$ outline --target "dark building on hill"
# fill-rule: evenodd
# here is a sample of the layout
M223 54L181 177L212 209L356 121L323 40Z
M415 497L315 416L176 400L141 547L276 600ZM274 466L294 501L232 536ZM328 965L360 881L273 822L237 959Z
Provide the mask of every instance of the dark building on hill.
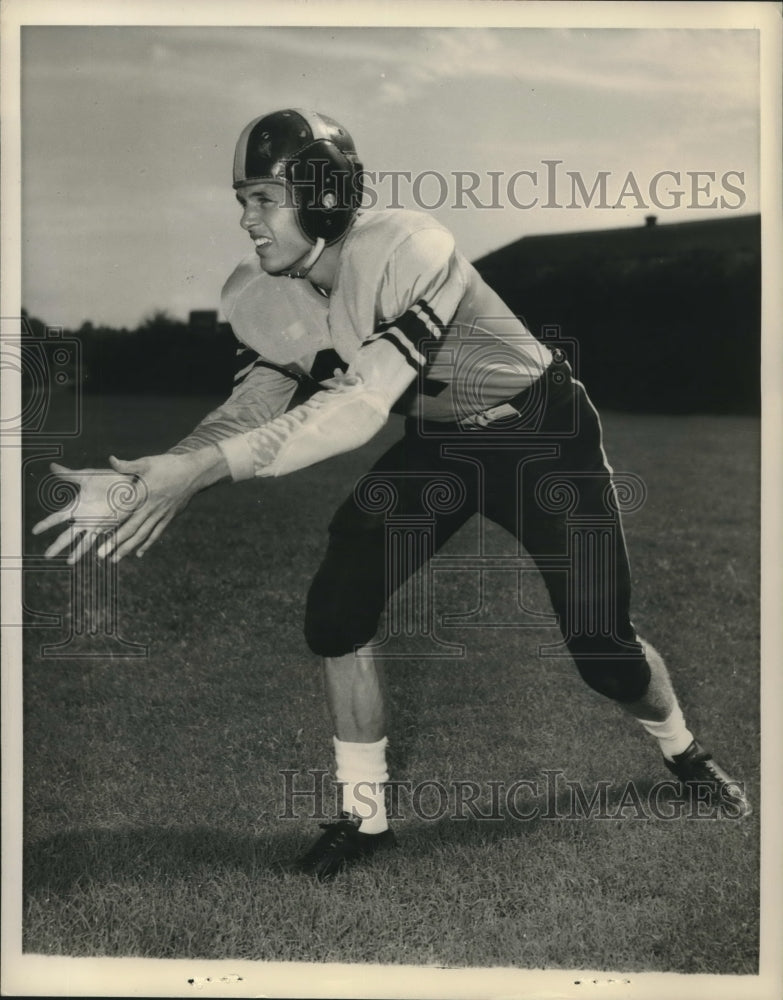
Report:
M722 219L661 225L648 216L643 227L526 237L474 262L481 274L538 336L558 328L580 377L586 381L596 402L607 407L654 412L704 412L757 413L759 408L760 333L760 216L752 215Z

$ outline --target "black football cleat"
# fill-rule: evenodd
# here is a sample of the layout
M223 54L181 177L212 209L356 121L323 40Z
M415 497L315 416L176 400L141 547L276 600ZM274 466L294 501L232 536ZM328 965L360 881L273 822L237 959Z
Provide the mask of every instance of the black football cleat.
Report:
M369 858L381 849L387 849L396 846L396 837L390 828L380 834L364 834L359 829L361 819L342 812L338 821L320 824L321 828L325 831L307 852L296 863L297 870L323 881L330 880L341 871L352 864Z
M711 805L720 808L727 817L740 818L750 815L752 809L745 795L743 784L733 779L715 763L710 753L702 748L698 742L694 740L685 751L675 756L672 761L664 758L665 765L680 781L686 789L694 792L699 788L708 789L705 800Z

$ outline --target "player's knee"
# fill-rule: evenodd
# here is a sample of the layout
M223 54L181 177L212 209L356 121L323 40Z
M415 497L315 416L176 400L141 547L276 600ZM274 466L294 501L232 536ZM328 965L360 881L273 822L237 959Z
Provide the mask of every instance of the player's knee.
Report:
M354 628L355 622L342 622L320 615L306 615L304 632L306 641L312 652L321 657L341 657L353 651L359 646L366 645L375 634L375 628L365 629Z
M644 697L649 686L651 673L649 665L643 655L615 660L592 660L576 658L577 667L584 681L594 690L608 698L623 703L632 703Z
M377 602L370 599L368 595L351 595L338 586L334 586L324 579L316 577L310 589L306 608L304 630L306 642L312 651L321 657L338 657L350 653L358 646L367 644L376 633L382 608Z

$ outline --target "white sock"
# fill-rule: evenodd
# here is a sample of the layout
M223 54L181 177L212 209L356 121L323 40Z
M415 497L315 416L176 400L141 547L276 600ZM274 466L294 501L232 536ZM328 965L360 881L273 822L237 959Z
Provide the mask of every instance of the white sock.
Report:
M662 752L667 759L671 760L677 755L686 750L694 738L691 732L687 729L682 711L677 703L667 719L659 722L641 719L638 720L647 732L658 740Z
M361 743L342 741L334 737L337 781L342 784L342 811L361 817L360 832L374 834L384 832L388 827L383 785L388 779L385 751L388 741L386 737L375 743Z

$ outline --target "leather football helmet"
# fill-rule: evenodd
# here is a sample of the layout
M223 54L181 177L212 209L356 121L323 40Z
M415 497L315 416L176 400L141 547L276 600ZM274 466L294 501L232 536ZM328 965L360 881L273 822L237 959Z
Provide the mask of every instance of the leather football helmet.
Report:
M233 188L271 179L285 182L295 202L299 225L304 237L314 244L320 237L327 246L336 242L345 234L361 204L362 194L362 165L358 158L352 137L342 125L326 115L302 109L286 109L261 116L250 122L241 133L235 151L233 175Z

